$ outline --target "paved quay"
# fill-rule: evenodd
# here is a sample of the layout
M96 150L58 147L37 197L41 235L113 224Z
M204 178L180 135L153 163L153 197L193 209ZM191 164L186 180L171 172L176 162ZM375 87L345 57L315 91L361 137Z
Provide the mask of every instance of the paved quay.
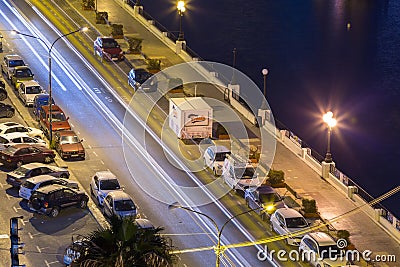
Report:
M321 175L314 170L305 163L300 156L288 149L285 143L283 143L278 138L276 153L272 168L283 170L285 173L287 183L291 188L295 188L297 192L301 192L301 196L310 196L316 200L321 217L327 220L337 217L355 208L356 205L354 201L340 192L328 182L321 178ZM397 259L397 263L371 263L371 266L400 266L400 247L399 242L386 233L370 216L361 211L348 216L345 216L331 225L335 228L348 230L351 234L350 239L355 245L360 252L367 250L372 251L374 255L395 255ZM163 68L176 64L184 62L184 59L178 55L145 27L133 16L133 9L122 1L99 1L98 11L107 11L111 23L123 24L124 35L136 36L143 39L142 48L143 53L148 57L161 59ZM81 8L81 1L69 1L86 19L104 35L110 35L110 30L108 26L95 24L95 20L94 11L83 11ZM140 65L140 60L136 60L129 56L127 57L132 59L131 63L135 66ZM257 132L252 124L246 121L246 126ZM218 97L223 100L222 93Z

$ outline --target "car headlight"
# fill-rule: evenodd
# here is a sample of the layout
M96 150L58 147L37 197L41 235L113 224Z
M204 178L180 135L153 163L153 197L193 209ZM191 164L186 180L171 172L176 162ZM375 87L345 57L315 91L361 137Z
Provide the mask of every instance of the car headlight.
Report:
M331 267L331 265L326 263L324 263L323 266L326 267Z

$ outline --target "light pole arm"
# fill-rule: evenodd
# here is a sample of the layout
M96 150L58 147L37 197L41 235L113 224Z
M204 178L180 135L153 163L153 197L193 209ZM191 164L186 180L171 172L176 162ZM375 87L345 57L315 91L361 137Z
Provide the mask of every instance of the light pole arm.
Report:
M52 49L56 42L62 38L63 38L69 35L82 31L82 28L79 29L66 34L60 36L56 39L55 40L51 45L49 49L49 54L50 54Z
M207 215L207 214L188 208L183 206L177 205L173 205L173 204L169 206L172 208L179 208L195 213L203 216L210 220L213 224L218 234L220 232L219 228L217 224L214 219Z

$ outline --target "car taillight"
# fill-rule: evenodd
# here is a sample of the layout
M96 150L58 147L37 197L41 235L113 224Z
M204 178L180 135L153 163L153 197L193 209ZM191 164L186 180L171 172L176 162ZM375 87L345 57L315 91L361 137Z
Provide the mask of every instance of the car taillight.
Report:
M48 206L48 202L44 202L43 205L46 209Z

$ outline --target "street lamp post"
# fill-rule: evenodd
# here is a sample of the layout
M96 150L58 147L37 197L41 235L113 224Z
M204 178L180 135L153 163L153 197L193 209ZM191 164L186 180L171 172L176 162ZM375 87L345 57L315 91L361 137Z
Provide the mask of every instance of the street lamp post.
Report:
M49 71L48 75L48 79L49 101L49 141L51 146L52 140L52 88L52 59L51 55L52 49L57 41L69 35L79 32L83 32L88 30L88 28L87 27L83 27L76 30L60 36L54 40L52 44L50 46L41 38L37 36L32 35L19 32L19 31L15 30L11 31L15 34L16 34L37 39L44 43L48 50L48 67Z
M333 113L330 111L323 115L323 121L327 124L328 128L327 135L327 150L326 155L324 161L327 163L332 163L332 156L330 147L331 145L331 136L332 128L337 125L337 121L334 117L333 119Z
M263 70L262 68L263 82L263 95L264 97L262 101L261 110L265 110L269 107L267 107L266 98L266 78L268 73L268 69L264 68Z
M184 35L182 29L182 22L183 14L185 11L186 10L185 3L184 1L178 1L177 6L178 13L180 18L179 32L178 41L183 41L184 39Z
M221 247L221 239L222 233L226 225L231 221L237 217L255 210L261 209L259 208L251 209L241 213L235 215L231 217L220 227L218 225L215 220L208 215L204 213L185 207L180 205L176 202L171 204L167 207L170 209L180 208L185 210L191 212L201 215L207 218L214 226L217 233L217 245L214 249L216 254L216 267L220 267L220 256L224 251L226 249Z

